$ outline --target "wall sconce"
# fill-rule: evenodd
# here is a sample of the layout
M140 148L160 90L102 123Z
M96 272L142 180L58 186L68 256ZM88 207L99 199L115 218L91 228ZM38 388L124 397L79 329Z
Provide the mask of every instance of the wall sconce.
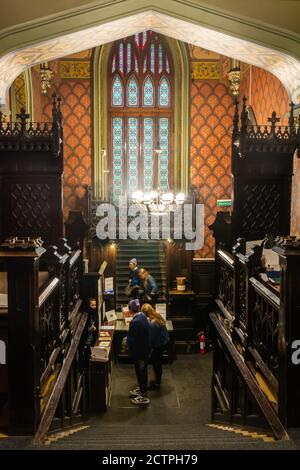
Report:
M239 94L240 83L241 75L240 65L239 61L235 60L236 59L231 59L231 64L230 62L231 67L228 76L230 84L230 90L233 95L233 96L237 97Z
M48 90L51 86L51 80L53 76L53 73L50 67L49 62L45 62L40 64L40 72L41 86L41 90L42 94L47 94Z

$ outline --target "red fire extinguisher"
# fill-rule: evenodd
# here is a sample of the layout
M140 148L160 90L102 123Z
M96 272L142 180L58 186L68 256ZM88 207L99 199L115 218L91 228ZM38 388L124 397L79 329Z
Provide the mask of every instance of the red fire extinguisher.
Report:
M199 337L199 347L200 345L199 353L201 354L205 354L206 350L205 351L206 347L205 343L206 339L205 341L205 336L203 331L201 331L201 333L200 331L198 335Z

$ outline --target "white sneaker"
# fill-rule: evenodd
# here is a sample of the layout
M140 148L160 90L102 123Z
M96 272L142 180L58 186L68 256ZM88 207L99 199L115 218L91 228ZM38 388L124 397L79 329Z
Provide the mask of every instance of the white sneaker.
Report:
M131 397L133 397L140 396L141 394L140 389L141 388L137 387L131 390L130 391L129 393Z
M150 399L146 397L139 395L131 399L131 403L138 405L148 405L150 403Z

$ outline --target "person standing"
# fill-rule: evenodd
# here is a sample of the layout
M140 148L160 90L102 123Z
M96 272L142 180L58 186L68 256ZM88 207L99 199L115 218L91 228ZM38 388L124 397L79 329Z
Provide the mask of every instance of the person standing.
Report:
M150 331L150 327L149 322L145 314L140 311L140 304L137 299L133 299L128 304L128 309L134 315L130 323L127 341L129 350L134 362L136 375L139 387L130 391L131 402L137 405L147 405L151 402L146 396L148 384L148 363L151 352Z
M129 262L129 277L128 284L125 289L125 294L129 297L137 298L138 296L138 292L141 282L139 275L139 271L137 259L136 258L132 258Z
M162 316L158 313L155 310L150 304L144 304L141 310L146 316L149 320L150 328L150 337L152 349L152 353L150 359L154 370L155 380L151 382L148 387L148 390L155 390L160 388L162 376L162 371L163 353L167 347L170 340L168 332L166 327L166 323Z
M139 293L141 301L146 302L155 302L157 296L158 290L158 288L156 282L154 278L146 269L142 268L139 271L139 276L142 282L140 288Z

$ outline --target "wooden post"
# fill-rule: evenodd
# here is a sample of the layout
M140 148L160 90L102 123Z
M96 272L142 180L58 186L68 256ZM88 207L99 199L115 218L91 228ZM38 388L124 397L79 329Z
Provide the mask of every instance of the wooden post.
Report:
M44 251L41 239L9 238L0 247L0 259L6 263L8 286L8 352L7 356L9 400L9 433L21 435L27 434L32 435L36 431L40 415L39 391L40 381L39 340L39 301L38 282L39 258Z
M279 318L279 416L282 422L285 427L300 426L300 365L296 359L300 356L296 351L300 349L299 345L300 339L300 240L296 241L294 236L285 239L282 245L272 248L279 256L281 271L280 307Z

